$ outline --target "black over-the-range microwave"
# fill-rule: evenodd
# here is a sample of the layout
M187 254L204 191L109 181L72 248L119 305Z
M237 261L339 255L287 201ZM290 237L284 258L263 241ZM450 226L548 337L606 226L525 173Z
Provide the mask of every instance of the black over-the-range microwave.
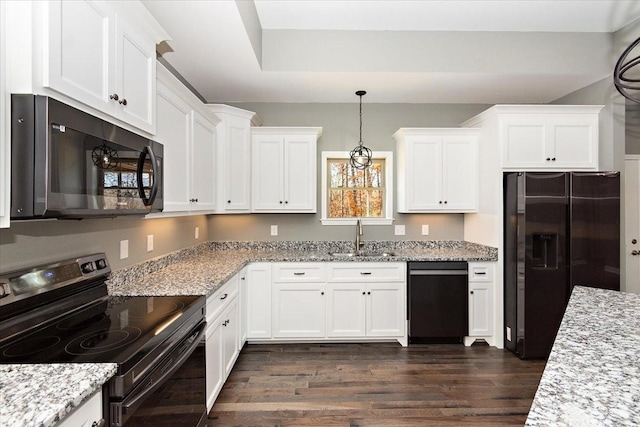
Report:
M49 97L37 95L13 94L11 98L11 219L111 217L125 215L142 215L163 210L163 146L159 143L148 139Z

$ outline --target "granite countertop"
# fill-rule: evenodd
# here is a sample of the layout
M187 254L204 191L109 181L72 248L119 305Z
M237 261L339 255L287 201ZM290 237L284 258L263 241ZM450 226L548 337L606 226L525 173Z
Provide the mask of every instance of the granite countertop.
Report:
M117 364L113 363L89 363L85 364L16 364L0 365L0 426L5 427L31 426L42 427L53 426L96 392L116 373Z
M640 295L575 286L526 421L526 426L640 426Z
M497 261L497 249L472 243L456 241L400 242L379 242L369 241L364 250L368 252L394 251L395 257L366 257L344 258L331 256L328 252L350 252L352 242L208 242L113 272L108 282L109 294L118 296L155 295L210 295L249 262L314 262L333 261L352 262L461 261ZM52 426L99 389L115 374L117 365L110 363L98 364L74 364L0 365L0 426Z
M497 249L467 242L453 241L383 242L369 241L363 251L366 253L393 252L395 256L389 257L372 256L344 257L331 256L329 252L349 252L352 248L352 242L210 242L113 272L108 282L110 295L125 296L148 295L156 296L169 295L209 295L213 293L244 266L251 262L378 262L437 261L497 261Z

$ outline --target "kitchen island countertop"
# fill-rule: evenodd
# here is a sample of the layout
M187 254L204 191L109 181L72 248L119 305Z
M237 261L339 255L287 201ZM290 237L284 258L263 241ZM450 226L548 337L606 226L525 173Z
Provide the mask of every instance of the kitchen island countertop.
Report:
M79 406L102 387L116 372L117 367L116 363L94 363L78 364L65 363L61 364L14 364L0 365L0 426L13 427L22 426L47 427L55 425L72 411Z
M538 388L526 422L526 426L639 426L640 420L640 295L576 286L573 291Z
M110 295L128 296L147 295L151 296L174 295L211 295L246 264L252 262L396 262L419 261L497 261L497 249L467 242L455 241L430 241L426 242L393 242L370 242L369 252L391 251L395 255L391 257L365 256L353 257L334 257L329 252L346 252L350 249L332 243L317 242L210 242L151 261L142 263L113 272L108 284Z

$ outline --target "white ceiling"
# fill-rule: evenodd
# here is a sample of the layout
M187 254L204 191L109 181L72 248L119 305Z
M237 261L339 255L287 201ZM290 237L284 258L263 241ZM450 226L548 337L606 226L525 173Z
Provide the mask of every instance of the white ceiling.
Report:
M640 18L640 0L504 0L496 1L474 0L347 0L240 0L190 1L142 0L146 7L172 37L160 50L163 57L206 101L218 103L258 102L358 102L355 90L367 90L365 102L400 103L541 103L548 102L609 76L615 62L610 34Z

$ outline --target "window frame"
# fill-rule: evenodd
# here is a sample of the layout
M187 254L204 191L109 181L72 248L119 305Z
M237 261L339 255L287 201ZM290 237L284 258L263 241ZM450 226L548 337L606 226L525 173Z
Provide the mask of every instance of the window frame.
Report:
M392 151L374 151L373 156L374 159L384 159L384 181L385 183L384 216L379 218L361 218L363 225L390 225L394 222L393 213L393 194L394 188L393 175L393 165L394 163ZM341 151L322 151L321 156L321 221L322 225L355 225L358 218L328 218L328 159L349 159L349 152Z

